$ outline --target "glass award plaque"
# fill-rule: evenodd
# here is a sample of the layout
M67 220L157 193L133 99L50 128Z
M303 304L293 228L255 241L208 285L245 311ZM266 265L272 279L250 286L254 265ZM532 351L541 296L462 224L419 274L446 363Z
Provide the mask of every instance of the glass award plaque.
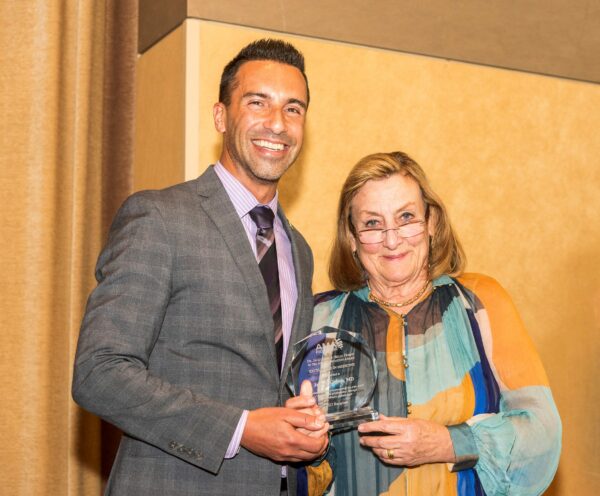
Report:
M288 385L295 396L300 394L300 386L304 380L309 380L313 388L313 394L318 405L324 413L333 431L350 429L364 422L379 419L379 414L368 405L377 383L377 367L375 355L361 334L327 326L313 332L293 346L291 368L288 378Z

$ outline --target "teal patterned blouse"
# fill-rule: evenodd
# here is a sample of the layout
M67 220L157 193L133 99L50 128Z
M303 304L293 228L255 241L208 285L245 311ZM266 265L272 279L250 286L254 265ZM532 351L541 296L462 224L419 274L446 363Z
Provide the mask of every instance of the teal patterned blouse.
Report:
M306 469L307 478L300 481L301 494L333 494L337 496L406 495L541 495L552 480L557 467L561 446L561 422L539 357L508 294L494 279L478 274L469 274L457 279L443 276L434 281L434 292L404 316L389 311L368 300L367 287L350 293L328 292L317 297L313 331L327 325L361 333L375 346L378 363L378 383L371 405L385 415L435 421L449 428L457 462L453 464L437 463L411 468L396 467L382 463L370 450L360 445L357 430L334 434L326 461ZM402 354L404 346L408 367L403 363Z

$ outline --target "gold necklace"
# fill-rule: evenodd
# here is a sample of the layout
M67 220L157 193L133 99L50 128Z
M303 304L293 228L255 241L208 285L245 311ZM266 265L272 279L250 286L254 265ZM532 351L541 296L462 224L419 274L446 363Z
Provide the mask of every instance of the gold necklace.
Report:
M368 280L367 281L367 285L369 289L368 299L378 304L389 307L402 307L407 306L419 300L423 295L429 287L430 282L431 281L427 280L425 285L419 290L415 296L406 301L397 303L393 302L388 302L377 297L373 293Z

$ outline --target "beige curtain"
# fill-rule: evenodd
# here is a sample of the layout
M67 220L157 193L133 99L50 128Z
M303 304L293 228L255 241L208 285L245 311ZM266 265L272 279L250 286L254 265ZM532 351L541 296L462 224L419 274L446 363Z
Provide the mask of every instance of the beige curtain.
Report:
M70 397L71 372L76 342L87 295L95 283L93 276L94 264L114 211L129 191L132 161L134 86L137 28L137 0L0 0L0 62L0 261L3 275L0 304L0 372L1 376L0 475L3 495L99 495L103 482L102 472L103 430L99 420L76 407Z

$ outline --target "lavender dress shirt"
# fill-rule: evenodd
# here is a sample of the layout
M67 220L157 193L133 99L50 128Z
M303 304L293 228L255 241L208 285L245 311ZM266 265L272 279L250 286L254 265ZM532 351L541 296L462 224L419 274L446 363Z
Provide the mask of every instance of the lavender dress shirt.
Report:
M297 289L290 241L283 227L281 220L277 215L278 203L278 192L267 204L275 214L274 227L275 240L277 247L278 266L280 282L283 336L283 363L285 358L289 344L293 319L297 298ZM250 245L256 258L256 225L250 217L249 213L256 205L261 205L251 192L243 185L218 161L213 168L222 183L244 227ZM249 411L245 410L240 418L238 425L224 458L233 458L239 451L241 439Z

